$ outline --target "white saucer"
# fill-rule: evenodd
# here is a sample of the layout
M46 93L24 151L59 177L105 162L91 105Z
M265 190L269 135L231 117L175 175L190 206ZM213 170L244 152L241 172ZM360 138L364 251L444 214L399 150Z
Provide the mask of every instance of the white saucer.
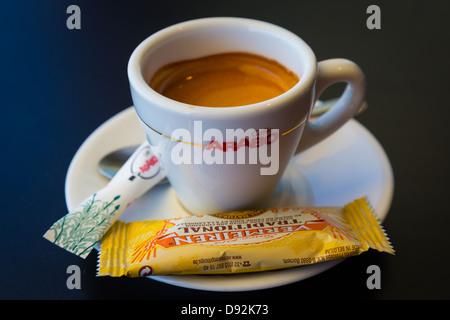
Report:
M273 197L270 207L291 205L312 206L342 206L360 197L367 196L381 222L386 217L391 204L394 186L393 172L388 158L380 144L372 134L356 120L351 120L339 130L321 143L294 157ZM73 209L91 194L109 183L97 170L98 161L107 153L122 147L140 143L146 139L137 120L134 108L130 107L111 118L93 132L81 146L73 158L67 173L65 189L66 200L69 211ZM151 279L182 287L215 291L239 291L254 290L274 287L299 281L320 273L336 265L341 259L329 262L273 271L246 274L224 275L198 275L156 276ZM147 220L183 216L188 215L179 203L172 188L167 184L157 186L127 208L119 219L123 221Z

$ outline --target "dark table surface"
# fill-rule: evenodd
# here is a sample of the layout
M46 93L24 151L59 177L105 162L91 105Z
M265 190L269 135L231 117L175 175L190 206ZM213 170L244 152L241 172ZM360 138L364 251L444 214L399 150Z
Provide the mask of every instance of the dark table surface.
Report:
M181 299L185 301L229 299L263 301L294 299L409 299L450 299L450 262L449 141L449 42L448 1L286 1L282 0L236 1L155 1L45 1L3 2L0 9L1 57L1 154L2 168L0 266L0 299L142 299L168 301ZM74 154L91 132L108 119L132 104L126 72L127 61L133 49L147 36L169 25L191 19L212 16L233 16L253 18L275 23L298 34L313 48L318 60L343 56L358 63L367 75L369 110L357 119L375 135L389 156L395 176L395 189L392 204L384 225L396 250L395 256L374 251L350 258L329 270L306 280L270 289L234 293L212 292L182 288L147 279L95 277L97 255L91 254L85 261L56 247L41 237L50 225L66 213L64 186L67 169ZM70 30L66 27L67 7L75 3L81 10L81 30ZM369 30L366 25L367 6L377 4L381 10L381 29ZM368 265L379 265L381 273L381 289L370 289L366 286ZM71 289L66 286L69 265L78 265L81 271L81 289ZM341 92L338 85L324 93L331 97Z

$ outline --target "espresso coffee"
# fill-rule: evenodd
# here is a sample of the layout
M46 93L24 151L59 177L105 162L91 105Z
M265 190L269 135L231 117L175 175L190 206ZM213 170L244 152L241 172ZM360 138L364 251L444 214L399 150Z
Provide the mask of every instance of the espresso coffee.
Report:
M236 52L212 55L190 60L186 60L173 63L164 66L157 71L149 82L150 87L161 94L171 99L196 106L217 107L229 107L247 105L271 99L291 89L299 80L297 75L276 61L254 54Z

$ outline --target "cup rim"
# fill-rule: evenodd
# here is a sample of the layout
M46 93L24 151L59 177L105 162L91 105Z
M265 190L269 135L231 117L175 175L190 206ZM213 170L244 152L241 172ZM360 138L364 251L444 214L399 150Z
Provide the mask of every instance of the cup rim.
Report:
M222 115L231 116L234 114L252 113L264 107L275 108L282 105L309 90L310 86L314 83L317 70L317 65L316 58L312 50L307 43L294 33L284 28L274 24L260 20L236 17L213 17L209 18L203 18L185 21L162 29L154 33L142 41L134 50L129 59L127 68L128 78L131 86L142 96L157 102L167 108L178 113L189 114L195 109L197 113L204 115L218 116ZM309 57L310 62L305 69L304 73L300 78L299 82L286 92L271 99L252 104L222 108L215 108L204 106L199 106L176 101L166 97L152 89L143 78L140 71L140 66L142 61L149 49L163 40L174 36L181 31L191 28L205 27L213 23L216 24L229 24L235 26L238 24L245 26L268 30L269 29L287 38L298 46L302 47L303 53Z

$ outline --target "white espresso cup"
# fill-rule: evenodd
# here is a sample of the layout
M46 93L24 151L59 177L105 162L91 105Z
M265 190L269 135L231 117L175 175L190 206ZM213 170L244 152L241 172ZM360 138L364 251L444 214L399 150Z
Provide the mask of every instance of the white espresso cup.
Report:
M333 59L317 62L313 51L303 40L293 33L273 24L251 19L219 17L194 20L177 24L155 33L143 41L131 55L128 66L128 74L133 102L147 139L156 155L160 158L162 167L183 206L192 214L201 214L263 207L275 189L293 155L306 149L324 139L352 118L362 104L365 93L365 78L360 68L353 62L343 59ZM225 52L245 52L260 55L278 62L298 75L300 81L288 91L272 99L249 105L219 108L190 105L172 100L153 90L148 83L158 69L169 63ZM336 104L327 112L314 120L310 120L311 110L325 88L336 82L347 82L346 88Z

